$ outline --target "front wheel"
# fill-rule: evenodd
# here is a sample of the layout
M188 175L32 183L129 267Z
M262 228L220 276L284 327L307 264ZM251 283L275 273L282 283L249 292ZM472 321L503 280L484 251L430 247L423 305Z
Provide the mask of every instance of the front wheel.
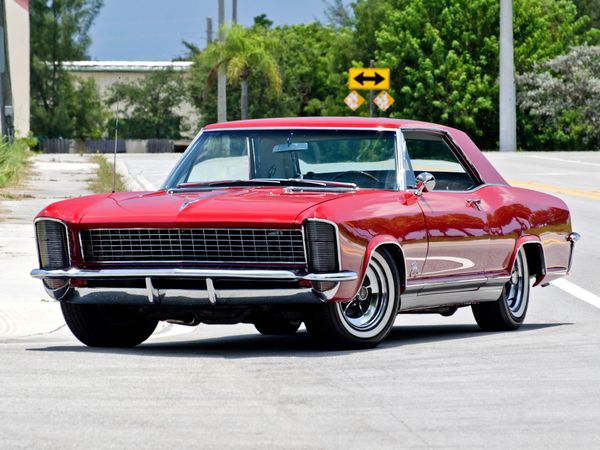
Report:
M363 283L357 295L350 302L338 303L328 303L317 308L306 318L305 323L309 334L323 344L329 346L348 348L364 348L373 347L380 343L388 334L392 327L399 308L400 286L397 267L391 255L385 249L374 251L370 260Z
M505 331L518 329L522 324L525 318L528 306L530 286L528 265L524 249L521 247L517 254L511 272L510 280L504 286L501 296L497 301L478 304L472 306L472 310L477 323L482 330L489 331Z
M61 307L63 315L68 326L77 339L88 346L95 347L133 347L145 341L154 331L158 323L157 320L144 317L131 307L119 305L87 305L62 302Z

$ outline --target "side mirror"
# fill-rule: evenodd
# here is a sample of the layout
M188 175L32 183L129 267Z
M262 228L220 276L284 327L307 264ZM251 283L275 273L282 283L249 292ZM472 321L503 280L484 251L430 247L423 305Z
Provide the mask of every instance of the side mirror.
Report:
M420 197L424 192L428 192L434 190L436 182L434 177L431 173L427 172L421 172L416 178L417 183L416 186L417 190L415 194Z

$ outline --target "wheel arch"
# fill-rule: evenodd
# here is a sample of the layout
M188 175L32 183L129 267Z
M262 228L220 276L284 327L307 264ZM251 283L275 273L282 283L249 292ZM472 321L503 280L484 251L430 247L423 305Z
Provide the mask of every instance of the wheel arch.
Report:
M361 275L359 289L362 284L366 274L366 270L369 264L373 254L378 249L385 249L389 253L396 264L400 285L400 294L403 293L406 287L406 260L404 252L399 242L391 236L379 236L372 240L367 247L361 269Z
M546 263L544 251L541 241L537 236L525 236L518 240L516 244L508 266L509 268L513 266L517 254L522 247L524 251L530 275L535 275L535 281L533 287L541 283L546 274Z

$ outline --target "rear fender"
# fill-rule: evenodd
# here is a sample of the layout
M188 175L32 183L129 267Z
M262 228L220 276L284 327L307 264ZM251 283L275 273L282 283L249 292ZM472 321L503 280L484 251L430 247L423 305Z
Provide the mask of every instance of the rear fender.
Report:
M507 269L509 273L513 265L519 250L523 247L525 251L528 266L530 273L535 274L536 279L533 285L534 286L540 285L546 274L546 265L543 247L539 237L535 236L521 236L516 242Z

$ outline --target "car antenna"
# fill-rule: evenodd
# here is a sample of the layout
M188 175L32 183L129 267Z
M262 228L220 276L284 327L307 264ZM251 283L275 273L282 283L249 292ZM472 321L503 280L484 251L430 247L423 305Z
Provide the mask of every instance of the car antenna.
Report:
M116 160L117 154L118 132L118 128L119 120L118 122L119 106L119 101L117 101L117 104L115 118L115 125L114 142L113 165L113 182L112 193L115 193L116 189Z

